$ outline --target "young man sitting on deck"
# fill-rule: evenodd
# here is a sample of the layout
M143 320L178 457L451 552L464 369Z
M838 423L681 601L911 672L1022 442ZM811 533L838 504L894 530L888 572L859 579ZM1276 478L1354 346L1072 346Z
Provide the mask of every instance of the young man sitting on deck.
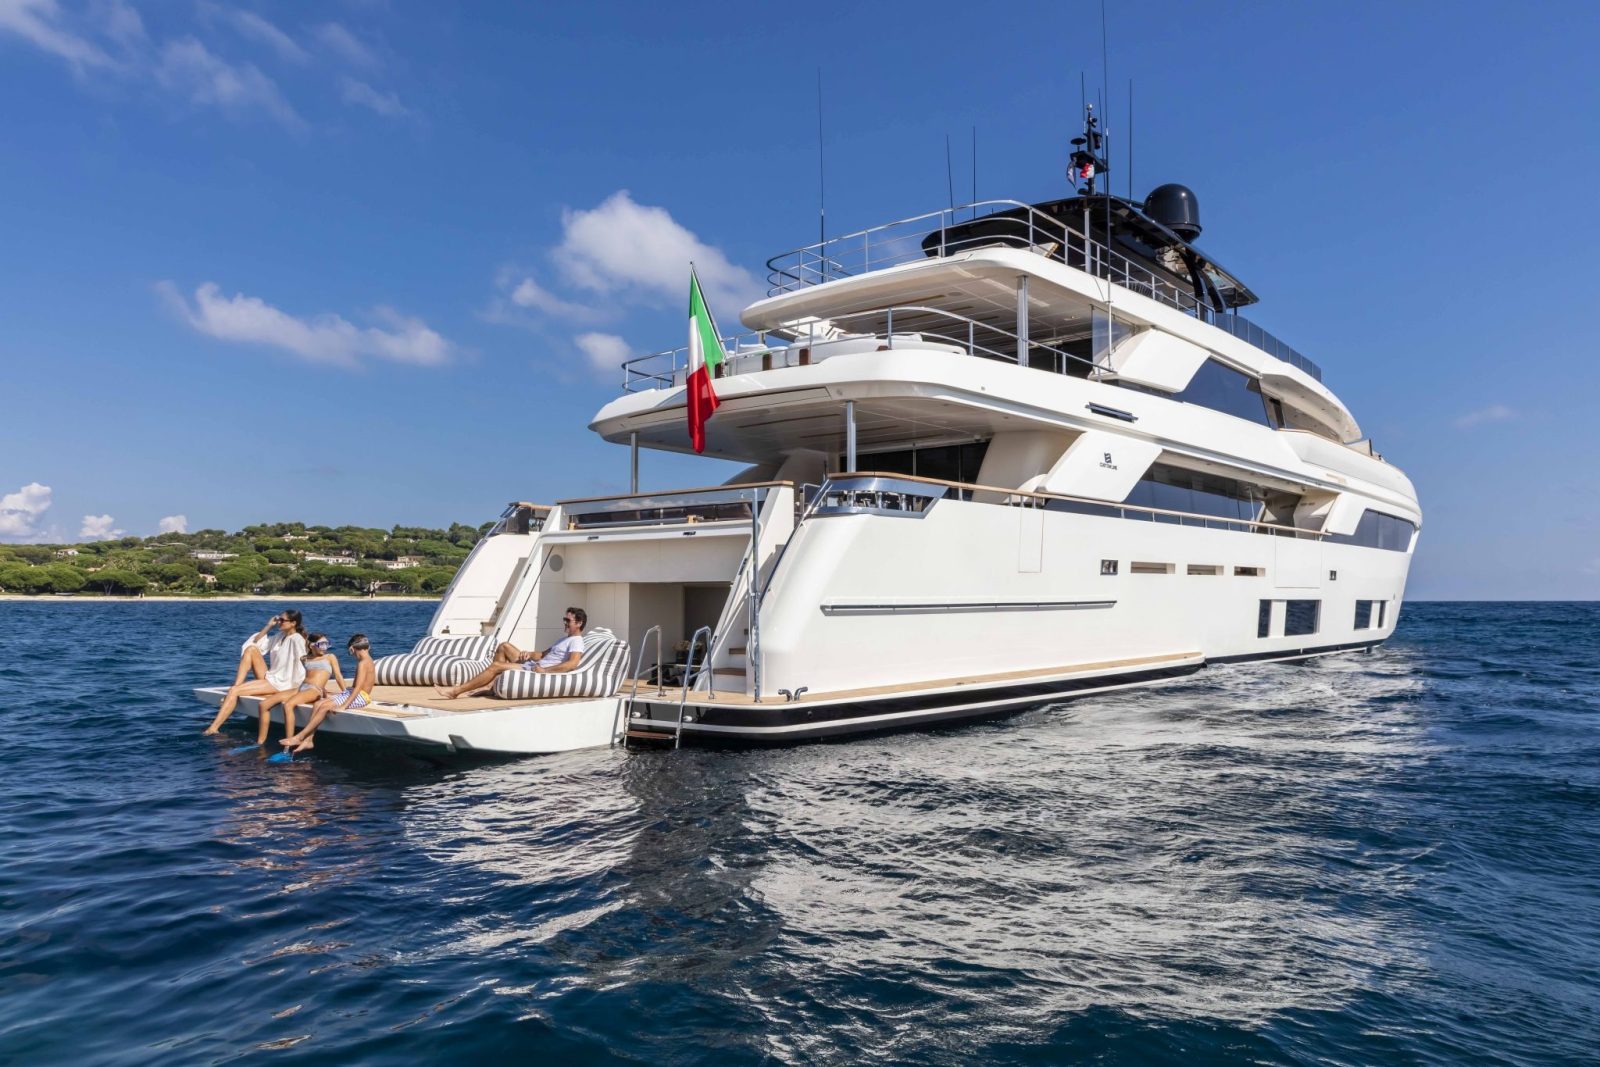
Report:
M455 688L435 687L435 692L442 697L452 699L490 687L503 671L523 669L541 673L559 673L572 671L579 666L585 648L583 634L587 621L587 614L582 608L569 607L564 614L563 623L565 636L543 652L524 652L508 642L502 643L498 648L494 659L484 671L464 684Z

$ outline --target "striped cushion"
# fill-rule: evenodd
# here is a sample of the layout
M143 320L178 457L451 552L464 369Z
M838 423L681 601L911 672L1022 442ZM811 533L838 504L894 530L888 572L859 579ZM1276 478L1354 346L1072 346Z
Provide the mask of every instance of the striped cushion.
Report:
M375 659L376 685L461 685L487 666L498 644L494 634L477 637L432 637L421 639L410 653L386 656Z
M440 685L459 686L490 665L491 659L472 659L450 656L421 656L413 654L400 654L375 659L376 685Z
M579 666L571 672L539 673L525 670L505 671L495 679L494 695L506 699L535 699L561 697L585 697L608 696L615 693L627 668L629 648L610 631L602 628L596 628L585 632L585 649Z
M425 655L445 654L468 659L491 659L498 644L495 634L476 636L452 636L430 637L420 640L412 650L412 654Z

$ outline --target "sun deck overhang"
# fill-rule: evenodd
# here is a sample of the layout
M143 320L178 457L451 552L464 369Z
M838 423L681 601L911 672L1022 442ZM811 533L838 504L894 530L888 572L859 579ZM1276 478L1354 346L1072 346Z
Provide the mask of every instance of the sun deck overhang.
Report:
M986 440L1001 432L1036 430L1072 433L1097 429L1147 439L1179 454L1307 483L1306 475L1289 470L1299 464L1281 431L1244 425L1231 416L1194 405L1173 406L1165 398L1118 388L1114 385L951 352L899 349L837 356L816 364L739 374L717 381L721 405L706 425L706 455L751 464L773 464L800 450L838 456L846 450L845 402L853 401L858 453ZM687 431L684 389L680 386L627 394L604 406L589 427L607 441L627 445L636 433L639 447L684 453L692 451ZM1249 464L1193 444L1217 438L1218 427L1261 436L1262 456L1278 455L1281 463Z
M1158 287L1146 292L1102 279L1027 249L988 247L952 256L915 259L865 273L797 288L749 305L741 320L759 335L806 338L828 330L931 333L961 343L971 340L958 323L967 320L1014 338L1019 328L1019 278L1024 278L1030 344L1061 347L1091 336L1096 315L1108 316L1133 329L1157 328L1205 349L1265 383L1320 422L1339 441L1355 441L1363 435L1352 413L1321 380L1316 367L1246 320L1220 315L1211 323L1172 306ZM890 319L872 310L893 307L920 309L918 314L895 313Z

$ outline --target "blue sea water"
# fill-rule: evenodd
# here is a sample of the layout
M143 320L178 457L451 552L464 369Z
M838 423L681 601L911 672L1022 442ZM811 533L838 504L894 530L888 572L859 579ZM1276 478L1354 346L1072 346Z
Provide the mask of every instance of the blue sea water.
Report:
M1218 667L1177 685L1088 699L965 728L765 751L585 752L554 758L442 763L324 740L311 760L269 765L258 751L232 755L248 726L209 739L191 685L227 680L239 640L270 612L261 603L0 603L0 718L7 741L0 785L0 1061L8 1063L389 1063L480 1061L683 1063L1594 1063L1600 1037L1600 604L1411 604L1385 649L1303 665ZM312 629L369 633L379 653L411 643L432 610L427 604L302 604Z

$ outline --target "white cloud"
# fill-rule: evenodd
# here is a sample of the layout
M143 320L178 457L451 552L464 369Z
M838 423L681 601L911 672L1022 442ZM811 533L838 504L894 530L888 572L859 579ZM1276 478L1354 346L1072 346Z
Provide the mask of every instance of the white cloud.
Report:
M622 362L634 354L631 347L622 337L606 333L588 332L575 337L574 342L583 353L596 373L606 377L615 378L619 375Z
M337 314L322 314L309 319L299 318L241 292L225 298L216 284L208 281L196 289L192 306L171 282L161 282L156 288L194 330L222 341L265 345L281 349L313 362L352 367L364 357L375 357L407 364L433 366L447 362L455 352L455 345L420 320L380 306L370 313L380 326L358 327Z
M576 323L601 323L626 315L632 305L671 306L685 301L690 263L694 264L712 307L730 318L764 293L754 274L732 263L724 254L675 221L665 209L637 204L626 190L616 192L592 209L564 211L562 241L548 252L563 282L552 291L529 274L508 264L495 277L496 294L483 314L488 321L526 327L548 335L550 320L561 319ZM621 362L636 354L623 338L611 333L585 332L573 338L573 344L583 353L591 369L609 378L614 376ZM574 298L572 288L584 291Z
M692 261L709 302L725 321L732 321L744 306L765 294L755 275L729 261L722 251L701 241L695 234L675 221L665 209L638 204L622 189L592 209L564 212L564 240L551 254L566 278L579 287L601 293L633 293L661 302L687 299L689 269Z
M1455 420L1455 427L1465 429L1480 425L1515 420L1518 416L1518 412L1508 406L1496 403L1482 409L1470 412L1461 416Z
M158 527L158 533L186 533L188 522L186 515L179 514L164 517L159 520Z
M602 293L641 291L663 299L687 299L691 261L713 309L726 309L723 315L737 312L763 294L755 275L731 262L719 248L713 248L680 224L664 209L639 204L622 188L590 211L566 211L561 218L566 231L554 255L560 270L577 286Z
M282 59L293 64L304 65L309 59L309 53L290 36L268 20L253 12L240 9L227 10L227 15L237 31L247 37L267 45Z
M125 532L121 529L113 529L114 520L112 516L108 514L83 516L82 524L79 534L80 538L86 540L108 540L122 537Z
M591 309L581 304L563 299L541 286L532 277L524 277L510 293L510 301L519 307L539 311L559 317L582 319L593 317L594 313Z
M27 540L37 535L40 521L52 502L52 488L36 482L22 486L17 492L7 494L0 498L0 538Z
M287 127L297 129L304 125L303 121L284 97L274 81L251 64L233 65L213 54L195 38L187 37L164 45L155 75L161 85L171 91L187 96L192 104L214 106L235 117L257 108L262 109Z
M101 48L86 38L62 27L59 7L55 0L0 0L0 33L10 33L21 37L41 50L65 60L76 69L92 66L109 67L114 65L112 58Z
M323 45L353 65L376 69L380 63L375 53L342 25L336 22L329 22L317 28L316 37Z
M142 19L137 10L123 0L96 0L91 9L92 17L104 34L125 51L129 52L143 47L147 41L147 35Z
M397 95L391 92L381 92L365 82L345 76L341 78L341 92L344 103L368 108L382 116L390 118L402 118L410 115L409 109L402 105Z

